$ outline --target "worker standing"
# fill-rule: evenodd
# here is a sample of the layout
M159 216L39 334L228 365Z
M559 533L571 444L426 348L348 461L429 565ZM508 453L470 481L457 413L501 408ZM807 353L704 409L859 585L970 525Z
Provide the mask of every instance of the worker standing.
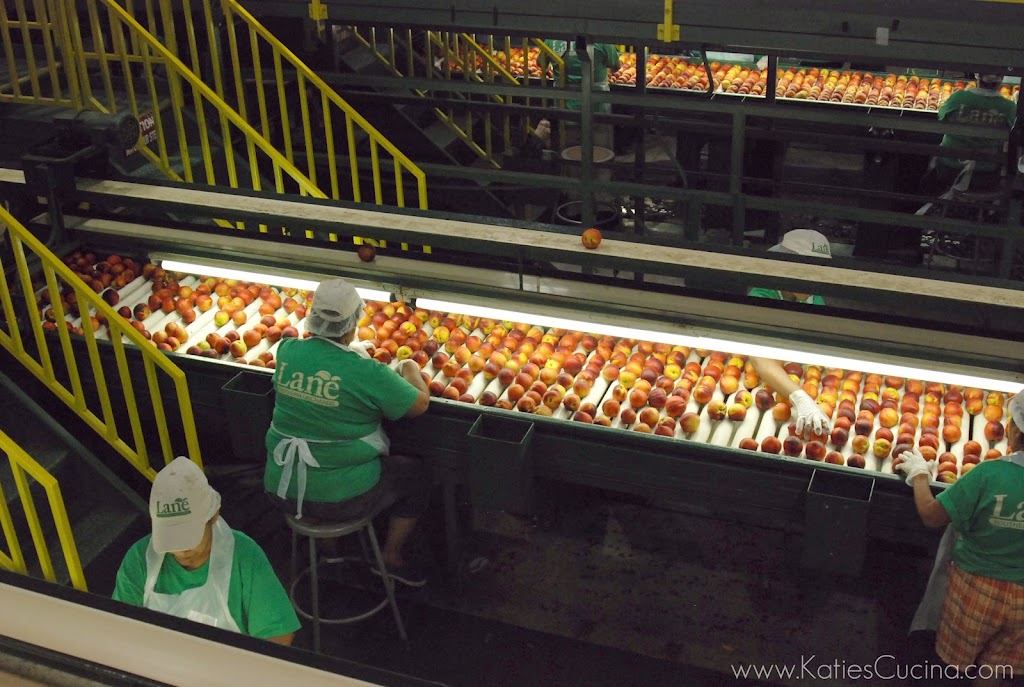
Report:
M613 45L605 43L588 43L586 49L592 65L593 75L592 90L606 92L610 90L609 75L616 72L621 68L619 52ZM555 40L549 39L544 42L550 50L561 58L564 64L567 88L580 90L583 76L582 63L578 54L576 41ZM603 124L594 125L594 145L612 149L612 126ZM543 50L538 57L538 65L545 71L550 61L553 70L558 68L547 57ZM583 104L578 100L566 100L566 110L579 112ZM611 113L611 103L596 103L593 110L596 113ZM570 126L568 131L570 139L569 145L578 145L578 127ZM559 81L559 74L556 70L553 76L555 81Z
M813 230L803 229L796 229L786 233L781 242L768 249L769 252L794 255L799 255L807 257L831 259L831 249L829 240L821 233ZM819 305L826 304L821 296L766 288L756 287L749 290L748 295L758 297Z
M1016 675L1024 670L1024 530L1024 439L1024 394L1018 393L1009 402L1009 419L1006 430L1009 454L1002 459L983 461L936 497L930 490L931 466L916 449L902 454L903 462L897 466L913 489L915 505L924 525L936 528L952 523L959 534L948 569L949 578L936 639L936 651L943 661L964 671L972 668L974 687L1009 684L1010 676L1002 672L1008 665Z

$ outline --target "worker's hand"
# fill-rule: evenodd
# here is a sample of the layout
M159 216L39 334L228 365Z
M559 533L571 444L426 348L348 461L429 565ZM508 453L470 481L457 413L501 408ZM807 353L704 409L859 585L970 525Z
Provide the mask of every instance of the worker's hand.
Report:
M913 448L902 452L900 455L902 462L895 468L906 475L906 483L912 486L914 478L920 475L927 475L930 481L931 475L931 461L926 460L917 448Z
M396 365L396 371L402 376L407 379L411 379L413 377L420 378L420 367L416 362L410 359L405 359Z
M805 430L820 435L828 433L831 429L831 421L805 391L798 389L790 394L789 398L792 404L795 417L795 427L797 435L803 435Z
M352 341L349 345L349 349L356 353L358 355L365 358L372 358L369 351L374 347L371 341L356 341Z

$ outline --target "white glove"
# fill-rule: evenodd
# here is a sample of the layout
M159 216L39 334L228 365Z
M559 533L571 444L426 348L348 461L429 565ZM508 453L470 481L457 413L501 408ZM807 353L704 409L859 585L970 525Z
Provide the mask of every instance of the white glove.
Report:
M410 359L406 359L398 363L395 369L403 377L407 378L411 375L420 376L420 367L416 362Z
M917 448L913 448L902 452L900 455L902 462L895 468L906 474L906 483L912 486L914 478L919 475L925 475L931 478L931 461L926 460Z
M354 341L349 344L349 349L358 355L365 358L372 358L368 350L374 346L370 341Z
M789 398L792 404L795 417L795 427L797 435L803 435L805 428L818 435L828 433L831 429L831 421L805 391L798 389L790 394Z

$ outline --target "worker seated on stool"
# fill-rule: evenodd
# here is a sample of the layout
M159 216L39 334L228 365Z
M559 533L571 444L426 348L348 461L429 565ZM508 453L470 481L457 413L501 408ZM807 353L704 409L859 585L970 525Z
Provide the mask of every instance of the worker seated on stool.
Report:
M220 516L220 495L209 484L201 469L186 457L178 457L157 474L149 497L153 532L130 547L118 571L113 599L289 646L300 625L290 600L260 546L243 533L230 529Z
M995 74L977 74L977 86L952 93L939 109L938 117L940 121L991 126L1009 131L1016 117L1016 104L999 93L1003 75ZM1000 164L987 160L963 160L946 157L935 157L921 181L921 193L937 196L949 191L955 183L960 191L993 190L1000 182ZM1000 153L1003 147L999 140L948 134L942 138L941 146L972 149L981 152Z
M370 357L362 342L352 344L357 324L366 306L352 285L341 279L330 279L319 284L305 322L311 338L281 340L273 379L276 393L272 424L266 436L268 455L263 484L272 503L285 513L332 522L341 522L373 516L393 503L382 556L392 579L411 586L422 586L426 580L405 558L404 545L425 510L432 484L420 459L389 455L389 440L381 425L382 419L414 418L428 409L430 395L417 364L409 359L400 363L396 371Z
M786 233L780 243L767 250L771 252L800 255L811 257L831 259L831 250L829 241L824 235L817 231L804 229L797 229ZM756 287L749 290L748 295L792 302L807 303L817 305L825 305L822 296Z

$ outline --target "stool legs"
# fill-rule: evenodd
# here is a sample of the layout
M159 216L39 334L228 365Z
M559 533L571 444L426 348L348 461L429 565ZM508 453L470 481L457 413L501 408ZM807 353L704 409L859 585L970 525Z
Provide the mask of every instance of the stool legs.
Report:
M394 594L394 581L389 577L377 539L374 525L370 522L367 528L367 532L374 555L377 567L380 573L395 622L398 628L400 638L404 641L409 641L406 632L397 604Z
M311 602L312 607L313 625L313 637L314 651L319 654L321 641L320 628L319 587L319 580L317 566L317 562L316 537L308 537L309 546L310 564Z

